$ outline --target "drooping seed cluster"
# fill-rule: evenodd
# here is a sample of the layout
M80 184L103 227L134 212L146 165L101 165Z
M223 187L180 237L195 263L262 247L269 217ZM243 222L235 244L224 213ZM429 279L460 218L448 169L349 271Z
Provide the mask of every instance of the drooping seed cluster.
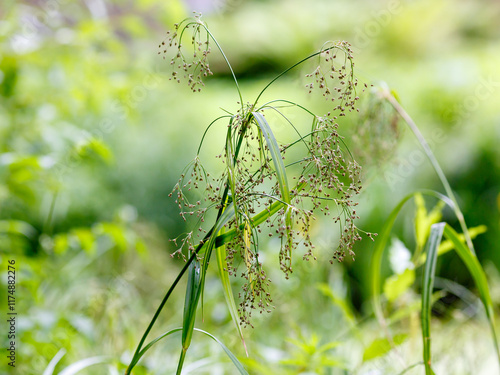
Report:
M360 108L360 116L355 131L349 134L349 143L352 150L356 155L357 159L365 166L379 168L389 161L394 155L401 137L399 123L400 117L391 105L381 95L380 88L372 88L368 94L364 98L363 104Z
M316 90L320 90L325 99L331 101L334 105L331 112L338 112L338 116L345 116L346 108L350 111L357 110L356 105L356 101L360 98L356 96L356 89L358 82L354 75L354 71L353 52L349 43L345 41L325 44L321 52L318 56L319 62L313 72L305 75L311 81L305 85L310 93Z
M208 56L211 52L210 47L208 30L200 19L201 15L196 13L193 20L187 22L185 21L174 25L174 31L168 31L166 39L160 43L158 54L163 54L163 59L167 59L168 53L173 49L173 57L171 57L170 63L173 67L170 80L176 80L179 84L182 80L186 80L188 85L193 92L199 92L204 85L203 79L213 74L209 67ZM184 48L182 41L184 33L191 30L191 48Z
M225 246L228 275L243 277L244 283L240 295L239 313L241 325L250 325L251 310L270 311L272 300L269 291L270 282L259 259L259 237L263 232L280 239L279 264L287 279L292 272L292 254L301 248L305 260L316 259L310 233L312 221L320 214L330 216L339 227L340 235L338 247L333 250L332 260L342 261L347 254L354 258L353 244L361 238L357 227L356 196L361 190L360 172L361 168L347 151L342 137L338 132L337 116L343 116L348 111L357 110L356 81L353 70L352 52L348 43L340 42L324 48L320 54L318 67L308 77L314 80L307 86L310 91L320 89L328 100L334 103L330 112L323 116L313 116L313 125L293 143L279 145L279 157L256 118L256 111L266 118L266 111L274 109L268 105L257 110L254 104L242 105L236 113L229 115L223 151L217 157L224 166L224 172L214 179L203 167L198 157L187 168L172 191L183 219L192 221L193 231L174 240L178 250L174 253L185 258L195 250L195 246L206 239L211 230L207 223L216 221L226 209L234 206L234 214L225 224L225 233L232 231L236 234ZM207 57L209 51L208 42L203 49L199 41L200 32L204 30L199 23L191 22L176 30L169 38L167 44L176 47L179 53L172 61L183 69L191 88L196 92L202 84L202 78L210 73ZM187 28L194 29L193 45L197 51L207 51L194 63L187 63L181 52L180 38ZM275 157L281 158L286 168L286 176L280 175L277 170ZM284 196L284 178L288 187L288 198ZM188 71L194 68L200 71L196 77ZM238 272L238 265L244 265L244 271ZM180 82L178 73L172 76ZM293 124L295 132L301 126ZM298 147L302 154L294 152ZM343 60L338 67L337 59Z

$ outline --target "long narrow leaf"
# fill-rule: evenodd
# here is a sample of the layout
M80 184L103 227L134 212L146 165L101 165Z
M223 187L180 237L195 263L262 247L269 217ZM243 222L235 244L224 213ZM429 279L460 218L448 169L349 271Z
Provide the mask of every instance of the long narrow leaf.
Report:
M218 343L222 348L238 370L241 375L249 375L248 373L243 366L232 352L218 339L216 337L205 331L198 329L195 328L195 330L204 334L208 336Z
M423 280L422 295L422 310L421 317L423 346L423 357L426 375L432 375L433 373L431 366L431 341L430 332L431 310L431 304L437 258L438 248L442 238L445 225L445 223L432 224L426 247L426 251L427 256Z
M62 348L56 354L49 363L43 373L43 375L52 375L54 371L56 366L62 358L66 353L66 349Z
M470 272L479 291L480 298L484 306L489 323L496 352L500 367L500 353L498 340L495 325L493 305L490 294L486 276L476 256L462 241L460 237L454 229L447 224L444 229L444 234L447 239L452 242L458 254Z
M434 197L439 199L452 208L454 207L454 203L447 197L437 192L430 190L421 190L412 193L405 196L391 212L385 223L383 228L377 239L377 243L375 247L371 264L372 266L371 272L372 276L372 296L374 312L381 325L385 327L385 322L380 295L382 282L381 268L382 260L382 255L389 240L393 225L399 213L405 204L408 201L418 193Z
M285 167L279 146L269 125L264 117L261 113L257 112L251 112L256 121L260 129L266 140L266 143L270 151L274 166L276 170L277 178L281 193L282 199L285 203L290 204L290 195Z
M407 201L413 197L416 193L412 193L403 198L399 203L392 211L387 219L383 228L377 239L377 242L374 251L371 263L372 267L371 273L372 275L372 290L373 306L375 314L381 325L384 326L385 322L383 315L383 311L380 296L382 281L381 269L382 257L385 248L389 240L393 225L399 213Z
M201 285L201 278L200 263L196 258L191 264L189 268L188 278L185 299L183 319L182 345L183 349L187 349L190 345L195 319L198 301Z
M218 268L219 277L220 277L227 306L234 324L243 344L245 351L248 357L248 353L244 339L243 334L241 327L239 323L239 319L236 305L230 282L227 262L226 259L227 253L224 244L216 249L216 256ZM220 232L223 234L223 231Z
M153 345L167 336L177 332L182 331L182 328L177 328L169 331L161 335L153 340L149 343L139 352L137 356L134 357L132 361L130 366L133 367L138 363L140 359Z
M197 308L200 297L203 293L205 277L212 251L214 247L217 235L227 223L231 220L235 213L234 205L232 202L221 215L215 225L211 235L208 240L202 265L198 270L194 269L190 270L195 273L189 275L195 277L190 284L188 280L185 304L183 323L182 347L177 370L177 374L180 374L186 353L189 347L196 317ZM192 263L198 263L197 261Z
M98 364L105 363L111 360L111 357L105 356L95 356L97 357L92 357L81 360L72 364L59 373L59 375L73 375L90 366L92 366Z
M248 372L244 368L240 361L236 357L221 341L214 336L207 332L196 328L194 328L194 332L195 331L202 333L208 336L219 344L224 351L236 367L241 375L248 375ZM140 358L155 344L164 338L172 334L182 331L182 328L175 328L161 335L153 340L144 347L140 352L138 356L137 360L134 364L134 367Z
M289 206L285 208L286 211L284 224L290 250L292 247L292 239L290 233L292 225L291 212L290 208L291 202L287 176L283 159L279 146L270 127L265 118L260 112L251 112L266 140L266 143L271 154L272 159L276 172L276 176L280 189L282 201Z

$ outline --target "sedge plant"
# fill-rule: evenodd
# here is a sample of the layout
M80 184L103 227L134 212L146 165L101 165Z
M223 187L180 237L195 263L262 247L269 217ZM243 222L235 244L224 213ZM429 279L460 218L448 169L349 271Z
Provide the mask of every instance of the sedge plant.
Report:
M423 267L421 287L421 307L422 357L423 361L418 363L424 366L426 375L433 375L431 344L431 308L436 299L433 291L436 274L436 264L438 257L452 250L460 257L470 273L479 293L479 298L484 308L491 333L494 351L500 368L500 348L496 331L493 303L491 297L486 275L476 255L472 239L487 230L484 226L469 228L451 187L440 165L417 125L400 104L395 93L384 87L375 92L379 99L393 108L395 114L407 124L421 146L434 169L444 189L445 194L429 190L420 190L409 194L402 199L391 212L382 229L373 253L371 274L372 298L375 315L383 329L393 349L397 346L389 328L390 322L396 320L391 316L387 319L384 309L384 303L389 304L393 298L389 294L391 284L399 289L398 294L410 287L413 282L416 268ZM394 275L384 283L384 295L381 294L382 284L381 270L383 253L390 238L393 226L399 214L407 202L413 199L416 204L415 227L416 247L409 265L405 271L399 275ZM462 233L457 233L448 223L442 222L442 211L445 206L451 209L459 222ZM424 196L439 201L434 208L428 213L425 205Z
M238 96L238 105L234 112L228 111L210 123L202 136L197 155L184 171L171 194L179 207L181 219L192 222L193 230L173 240L178 249L174 254L184 258L185 264L168 290L140 341L125 374L130 374L142 356L159 340L177 332L183 336L176 374L181 373L188 349L194 332L202 332L219 342L241 374L247 373L235 356L213 335L195 328L196 312L202 302L207 270L214 255L228 308L244 346L241 326L251 326L252 311L266 312L272 308L272 299L269 290L270 281L259 258L259 237L264 234L277 237L281 245L276 255L286 278L292 273L292 255L300 250L304 260L315 259L315 249L310 233L311 223L318 214L330 216L340 233L338 246L333 249L331 261L342 261L346 255L354 257L353 247L364 232L372 240L373 234L361 231L357 226L356 197L361 188L360 166L352 157L339 132L339 120L351 112L357 112L358 91L363 92L366 85L359 86L354 73L353 53L349 44L345 41L325 43L321 49L297 62L270 81L252 101L245 101L236 76L230 63L219 44L198 14L177 24L160 45L159 53L172 66L171 81L184 82L196 93L204 87L204 79L212 74L208 58L214 44L230 70ZM326 113L318 114L301 104L287 99L262 100L264 93L282 76L307 61L313 61L315 66L307 78L306 91L319 91L330 106ZM170 331L146 344L147 337L180 280L186 273L188 278L185 299L182 327ZM200 153L212 127L221 126L226 134L220 155L216 156L223 166L223 172L217 176L210 174L203 165ZM276 139L271 121L267 121L272 115L281 117L295 136L293 141L282 143ZM239 275L244 279L237 303L231 288L230 277ZM284 113L286 109L300 112L305 122L298 124Z

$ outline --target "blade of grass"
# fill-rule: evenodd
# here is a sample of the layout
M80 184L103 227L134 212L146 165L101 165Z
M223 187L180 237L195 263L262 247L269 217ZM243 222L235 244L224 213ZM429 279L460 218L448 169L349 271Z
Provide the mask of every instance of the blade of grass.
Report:
M196 315L198 304L200 297L203 293L206 273L213 248L214 248L216 236L235 214L234 204L231 203L218 219L206 245L206 250L201 268L197 260L191 264L190 275L187 286L183 322L182 347L177 369L177 375L181 373L185 357L191 341ZM199 267L194 266L197 262Z
M186 291L183 318L182 342L182 346L177 369L177 374L180 374L184 362L185 356L190 345L195 321L201 285L201 279L200 262L196 259L190 264Z
M43 373L43 375L52 375L55 369L55 368L59 362L66 353L66 349L62 348L56 354L49 363Z
M166 337L172 334L177 332L182 331L182 328L177 328L169 331L161 335L153 340L149 343L139 352L137 356L134 356L133 360L129 366L135 367L143 355L156 343Z
M219 276L223 287L224 296L233 322L240 337L246 353L248 357L248 352L239 321L239 319L236 305L230 282L228 268L226 258L227 254L226 250L225 245L216 248L216 256ZM219 233L224 235L224 229Z
M196 328L192 329L194 331L202 333L206 335L218 343L239 371L240 374L244 375L248 375L248 372L244 368L240 361L236 357L221 341L214 336L207 332ZM183 328L175 328L159 336L153 340L149 343L140 351L136 361L134 363L134 367L142 356L155 344L164 338L170 335L178 332L183 330Z
M284 223L289 249L292 250L292 237L290 233L292 227L291 210L291 202L287 176L285 167L279 146L269 125L264 116L259 112L251 112L265 138L276 172L276 176L280 189L282 201L289 205L285 209L286 214L285 215Z
M288 185L287 177L282 155L281 154L279 146L269 125L265 118L261 113L257 112L251 112L256 121L261 131L264 136L271 155L276 172L278 182L282 196L282 200L288 204L290 204L290 195Z
M475 253L474 247L466 224L464 216L457 202L456 198L446 177L430 147L414 121L398 102L396 98L392 95L390 91L386 89L383 93L384 97L386 98L396 111L404 120L410 128L421 145L443 185L447 195L454 203L453 208L454 212L460 223L461 229L466 239L469 248L472 253Z
M58 374L60 375L73 375L88 367L93 365L105 363L111 360L113 358L106 356L95 356L97 357L92 357L81 360L74 363L67 367Z
M430 334L431 308L431 304L437 258L437 251L442 238L445 225L445 223L432 224L425 252L427 255L423 279L422 294L422 307L421 318L423 347L423 358L426 375L434 375L431 366L431 338Z
M447 239L453 243L456 251L470 272L479 291L480 298L484 306L490 327L496 353L498 358L499 366L500 368L500 353L498 340L495 325L493 303L490 294L486 276L483 269L476 256L465 246L457 232L453 228L448 225L446 225L444 229L444 234Z
M389 240L393 225L399 213L405 204L418 193L434 197L440 199L453 209L454 203L449 198L437 192L429 190L421 190L409 194L403 198L391 212L385 223L383 228L378 237L376 245L373 253L371 273L372 275L372 296L374 312L379 322L384 329L387 327L383 313L382 305L380 295L381 292L382 278L381 272L382 256L386 246Z
M243 366L236 357L221 341L211 334L205 331L198 329L195 328L195 330L206 335L218 343L233 363L238 370L241 375L249 375L248 373Z

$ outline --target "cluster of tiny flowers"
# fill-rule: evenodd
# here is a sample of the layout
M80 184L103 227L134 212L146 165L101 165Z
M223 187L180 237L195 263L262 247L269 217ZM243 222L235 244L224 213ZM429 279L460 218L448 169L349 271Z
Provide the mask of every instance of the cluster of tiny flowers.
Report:
M310 80L306 87L310 93L316 90L320 90L325 99L330 101L335 104L331 111L338 112L338 116L345 116L346 108L350 111L357 110L356 106L356 102L359 98L356 94L356 89L358 82L354 75L354 70L353 53L350 44L344 40L330 45L325 45L319 55L319 63L312 73L306 75Z
M364 104L360 109L360 117L356 127L356 131L350 134L350 143L357 158L364 166L380 168L391 159L394 155L401 137L400 136L399 116L392 106L381 96L379 88L372 88L365 99Z
M182 79L187 80L187 84L193 92L199 92L204 85L203 79L213 74L209 67L208 56L210 52L209 34L203 23L200 19L201 15L195 15L194 19L186 23L175 24L173 32L168 30L166 39L160 43L158 54L163 55L163 59L166 59L171 49L173 49L173 56L170 61L173 68L170 79L180 83ZM187 30L191 30L191 48L185 49L181 40L184 34Z
M210 211L218 218L231 203L235 213L225 226L227 231L233 231L237 233L229 242L225 243L227 271L232 276L241 276L245 281L240 294L239 312L241 325L251 325L250 318L254 309L264 312L270 312L272 301L269 291L270 282L259 259L259 235L264 231L270 236L277 236L281 243L279 258L280 267L287 279L292 272L292 255L298 248L305 248L303 260L316 259L310 233L311 223L318 214L330 215L335 223L339 224L341 234L338 247L331 258L342 261L347 254L354 258L353 245L361 238L354 222L357 218L355 197L361 190L360 172L361 168L351 157L344 157L345 148L342 138L338 133L337 116L345 115L345 110L356 110L356 90L357 82L353 74L352 50L345 41L323 49L319 55L320 64L308 78L313 78L313 83L308 84L309 91L320 88L325 97L335 103L330 112L321 117L315 117L310 135L288 145L280 145L280 155L286 165L288 150L297 144L305 144L308 153L300 160L292 160L296 173L289 172L289 181L295 184L290 190L290 201L286 202L273 163L272 153L260 127L255 118L253 105L240 103L240 110L230 116L223 150L217 157L224 166L224 172L217 178L213 178L203 167L197 157L182 175L170 195L175 197L182 218L186 221L192 219L194 230L174 240L178 250L173 253L185 258L195 251L195 245L205 240L210 233L204 224ZM197 19L184 25L180 35L187 28L194 28L195 63L187 63L181 52L181 45L177 35L179 28L168 38L167 45L177 47L178 54L172 60L173 64L183 68L190 87L195 91L202 84L201 77L211 74L207 62L208 42L204 50L198 36L205 26ZM252 219L256 215L267 211L267 218L258 225ZM337 52L343 56L341 67L337 66ZM238 273L239 263L245 264L244 272ZM173 76L177 81L181 81L176 72ZM259 113L265 117L265 108ZM188 73L194 69L199 74ZM200 56L197 52L206 52ZM297 154L292 153L290 159Z

